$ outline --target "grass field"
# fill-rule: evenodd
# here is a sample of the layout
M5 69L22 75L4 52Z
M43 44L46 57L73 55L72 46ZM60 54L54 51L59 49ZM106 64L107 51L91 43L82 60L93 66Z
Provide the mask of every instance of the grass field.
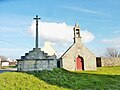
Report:
M66 88L73 90L120 90L120 66L118 67L101 67L96 71L79 71L75 72L64 70L65 69L56 68L52 71L32 72L23 73L17 72L9 72L0 74L0 90L66 90Z

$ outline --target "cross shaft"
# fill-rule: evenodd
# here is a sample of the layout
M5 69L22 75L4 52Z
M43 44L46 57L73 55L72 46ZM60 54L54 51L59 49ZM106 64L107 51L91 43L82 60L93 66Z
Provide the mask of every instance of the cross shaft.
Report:
M35 48L38 48L38 20L42 18L40 18L39 19L37 14L35 18L32 18L36 20L36 39L35 44Z

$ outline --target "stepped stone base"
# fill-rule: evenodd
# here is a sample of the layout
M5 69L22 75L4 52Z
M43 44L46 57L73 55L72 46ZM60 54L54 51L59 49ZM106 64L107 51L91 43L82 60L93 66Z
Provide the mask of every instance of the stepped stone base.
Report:
M43 59L29 60L31 59L27 60L20 60L22 59L18 60L18 66L17 70L20 71L35 71L48 70L52 70L52 69L57 67L57 63L55 59Z
M45 54L44 51L41 51L41 48L33 48L33 50L31 51L28 52L30 53L25 53L25 56L21 56L21 59L17 59L17 66L18 64L17 69L19 71L35 71L48 70L52 70L52 69L57 67L57 62L56 55L49 56L46 52Z

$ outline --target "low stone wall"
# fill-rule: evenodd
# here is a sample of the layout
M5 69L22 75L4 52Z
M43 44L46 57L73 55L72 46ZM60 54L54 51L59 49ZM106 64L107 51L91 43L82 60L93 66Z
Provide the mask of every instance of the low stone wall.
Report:
M33 60L29 59L30 60L17 60L17 66L18 64L17 69L19 71L35 71L48 70L52 70L52 69L57 67L57 63L56 59L37 59Z
M102 65L100 66L120 66L120 58L101 58L101 63Z

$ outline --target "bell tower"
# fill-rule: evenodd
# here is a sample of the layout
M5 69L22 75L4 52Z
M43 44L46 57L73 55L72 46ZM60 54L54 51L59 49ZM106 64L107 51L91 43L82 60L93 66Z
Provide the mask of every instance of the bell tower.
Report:
M78 24L76 22L75 25L73 29L74 33L74 37L73 40L74 38L74 43L80 43L81 41L80 32L80 28Z

